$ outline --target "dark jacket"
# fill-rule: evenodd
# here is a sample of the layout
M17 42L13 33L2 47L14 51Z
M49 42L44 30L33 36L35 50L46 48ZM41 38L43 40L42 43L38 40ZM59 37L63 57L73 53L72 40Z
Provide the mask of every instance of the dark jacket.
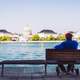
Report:
M55 49L77 49L78 45L78 42L73 40L66 40L60 44L55 46Z

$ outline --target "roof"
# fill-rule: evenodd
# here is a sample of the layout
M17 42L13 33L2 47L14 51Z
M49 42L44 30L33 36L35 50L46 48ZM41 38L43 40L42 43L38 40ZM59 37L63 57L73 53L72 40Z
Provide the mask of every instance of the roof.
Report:
M38 33L46 33L57 34L57 33L52 30L44 29Z
M11 34L13 33L6 31L8 30L2 29L1 28L0 33Z

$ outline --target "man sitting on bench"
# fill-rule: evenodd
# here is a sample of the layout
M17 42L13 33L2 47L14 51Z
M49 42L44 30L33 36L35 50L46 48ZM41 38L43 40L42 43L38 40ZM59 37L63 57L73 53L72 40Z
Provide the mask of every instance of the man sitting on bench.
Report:
M65 34L66 40L60 44L55 46L55 49L67 49L68 50L73 49L77 49L78 45L78 42L74 40L72 40L73 35L71 33L67 33ZM74 64L68 64L67 69L67 71L66 70L63 64L58 64L58 65L60 68L62 72L66 73L66 71L67 73L69 72L73 69L71 68L74 67Z

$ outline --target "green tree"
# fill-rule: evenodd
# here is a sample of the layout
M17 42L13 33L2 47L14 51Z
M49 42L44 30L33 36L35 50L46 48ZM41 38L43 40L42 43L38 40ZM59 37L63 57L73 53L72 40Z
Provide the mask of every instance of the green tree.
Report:
M46 37L47 42L48 41L55 40L55 38L51 35L50 35Z
M0 41L11 41L11 37L4 35L5 36L0 36Z
M40 37L40 41L45 41L45 38L44 37Z
M32 41L36 41L40 40L40 38L38 34L36 34L32 36Z
M58 36L57 39L58 40L65 40L65 36L66 35L62 34Z
M80 36L79 34L77 39L80 40Z

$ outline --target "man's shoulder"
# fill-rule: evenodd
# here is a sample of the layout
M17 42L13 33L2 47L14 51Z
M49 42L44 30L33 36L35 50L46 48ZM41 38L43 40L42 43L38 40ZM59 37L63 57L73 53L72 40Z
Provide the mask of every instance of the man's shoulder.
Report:
M73 44L78 45L78 42L74 40L73 39Z
M75 40L71 40L75 43L79 43Z
M67 40L61 43L63 44L67 43L65 44L72 43L78 44L79 43L75 40Z

